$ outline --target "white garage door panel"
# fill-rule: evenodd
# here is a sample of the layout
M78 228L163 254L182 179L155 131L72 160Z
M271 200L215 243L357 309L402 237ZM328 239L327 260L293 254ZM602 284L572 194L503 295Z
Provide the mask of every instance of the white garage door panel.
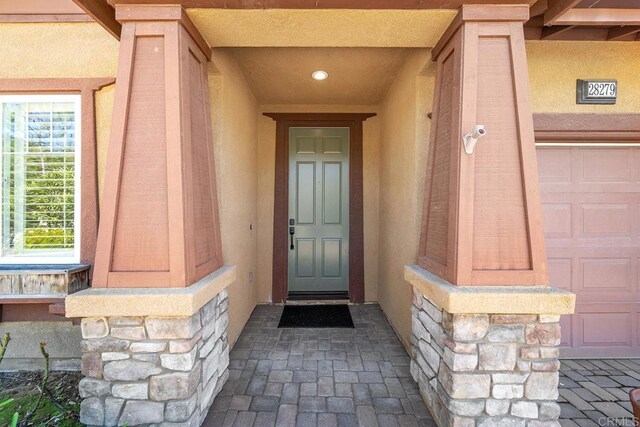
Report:
M640 291L640 148L574 147L538 147L538 159L550 284L571 291L577 294L576 314L562 319L563 336L562 343L564 356L573 357L640 356Z

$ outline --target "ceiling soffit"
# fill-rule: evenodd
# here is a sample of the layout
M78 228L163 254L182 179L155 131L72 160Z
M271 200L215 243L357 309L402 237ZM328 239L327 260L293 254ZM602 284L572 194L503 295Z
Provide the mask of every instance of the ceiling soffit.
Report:
M316 10L306 9L187 9L187 13L210 45L214 47L433 47L456 15L457 10L418 10L328 9Z
M369 105L377 104L383 98L405 60L410 49L389 48L221 48L232 54L240 66L253 93L261 104L298 104ZM329 78L323 81L316 81L311 78L312 72L320 69L328 72Z

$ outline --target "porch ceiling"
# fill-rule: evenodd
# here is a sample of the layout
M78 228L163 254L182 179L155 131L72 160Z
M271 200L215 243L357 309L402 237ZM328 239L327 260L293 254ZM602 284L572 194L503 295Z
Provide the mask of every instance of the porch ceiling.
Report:
M408 47L433 47L458 12L455 10L429 10L319 9L206 9L187 9L188 14L210 45L214 47Z
M229 48L242 69L255 96L261 104L335 104L368 105L376 104L382 99L404 61L409 49L391 48ZM330 74L326 81L316 81L311 78L312 71L324 70Z

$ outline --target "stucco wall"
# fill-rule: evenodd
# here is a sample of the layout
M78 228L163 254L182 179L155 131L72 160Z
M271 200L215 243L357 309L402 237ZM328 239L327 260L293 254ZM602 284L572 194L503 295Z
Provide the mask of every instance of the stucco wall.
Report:
M115 77L119 42L96 23L39 23L35 24L15 23L15 24L0 24L0 78L57 77Z
M640 80L637 73L640 68L640 43L624 42L567 42L531 41L526 44L529 68L533 112L594 113L611 113L640 112ZM575 101L576 97L576 79L586 79L595 78L617 79L619 87L618 99L616 105L577 105Z
M1 366L0 371L33 370L44 369L43 361L39 347L39 342L47 342L46 350L50 356L51 370L80 370L81 351L80 344L82 338L79 326L73 324L69 322L8 322L0 323L0 336L10 332L11 339Z
M435 81L435 66L431 63L429 50L418 50L410 54L381 105L380 112L380 211L379 268L379 301L386 315L406 347L411 336L411 287L403 278L404 265L416 263L418 249L427 151L428 147L430 124L427 114L432 108L432 100Z
M259 279L258 302L272 302L273 215L274 201L275 158L275 121L262 115L263 112L330 112L337 113L360 112L377 112L377 106L311 105L262 105L258 119L259 134L258 155L258 210L260 214L258 220L258 275ZM363 179L364 227L365 301L378 301L378 255L379 211L379 117L373 117L363 123Z
M101 203L103 193L106 164L107 152L110 135L110 131L113 109L115 90L115 84L104 87L95 93L96 125L96 142L97 146L96 150L97 164L98 191L99 201Z
M257 122L258 108L257 103L233 57L229 53L214 50L212 62L209 68L209 86L211 103L215 161L224 263L238 266L237 280L228 288L229 296L229 343L233 346L255 306L259 277L257 273L258 245L256 228L258 216L257 204L258 184L258 141Z

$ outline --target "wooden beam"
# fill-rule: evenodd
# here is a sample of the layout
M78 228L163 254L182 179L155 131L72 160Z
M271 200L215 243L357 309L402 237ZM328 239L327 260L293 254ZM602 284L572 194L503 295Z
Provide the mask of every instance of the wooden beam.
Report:
M581 8L577 9L573 8L555 19L554 25L578 25L601 26L607 26L640 25L640 9L616 9L594 8Z
M543 27L540 39L543 40L552 40L556 38L553 36L556 36L573 28L575 27L573 26L554 26L550 27Z
M536 142L610 142L633 143L640 142L640 114L635 113L613 114L585 113L535 113L533 117Z
M525 27L527 26L523 27L525 40L540 40L542 29L541 27Z
M588 28L574 27L564 31L555 33L552 38L550 37L546 40L563 41L606 41L608 30L607 28ZM542 34L544 27L537 27L534 26L530 27L524 27L525 35L526 40L541 40Z
M483 5L502 4L518 5L523 4L533 4L536 0L355 0L233 0L109 0L113 4L153 4L157 5L180 4L185 8L216 8L239 9L404 9L408 10L415 9L458 9L464 4L479 4Z
M541 15L537 15L539 16L531 17L524 25L524 27L544 27L544 22L543 24L544 17Z
M629 39L629 36L636 34L640 32L640 26L623 26L619 27L610 28L607 36L607 40L612 41L624 39ZM631 40L635 39L635 37L632 37Z
M567 12L580 2L580 0L548 0L548 7L544 14L544 21L545 25L549 25L556 24L556 19Z
M548 0L538 0L537 2L533 4L530 8L530 16L533 17L541 15L547 10L548 6Z
M77 5L86 13L90 16L118 40L120 39L121 25L115 18L115 9L108 4L106 0L72 0Z

